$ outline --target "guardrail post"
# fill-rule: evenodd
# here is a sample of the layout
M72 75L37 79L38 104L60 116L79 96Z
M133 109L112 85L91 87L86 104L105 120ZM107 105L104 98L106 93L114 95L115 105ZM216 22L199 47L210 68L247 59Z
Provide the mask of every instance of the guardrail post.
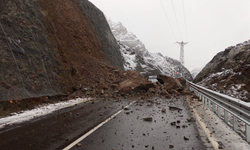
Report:
M215 113L216 112L215 107L215 103L213 101L213 112Z
M205 106L207 106L207 99L204 95Z
M221 117L221 110L218 104L217 107L217 114L220 119Z
M228 113L224 108L224 121L227 125L228 123Z
M233 116L233 128L235 132L238 132L238 118L235 116Z
M246 125L246 141L249 142L250 142L250 127L247 123Z
M210 110L211 108L211 100L208 99L208 106Z

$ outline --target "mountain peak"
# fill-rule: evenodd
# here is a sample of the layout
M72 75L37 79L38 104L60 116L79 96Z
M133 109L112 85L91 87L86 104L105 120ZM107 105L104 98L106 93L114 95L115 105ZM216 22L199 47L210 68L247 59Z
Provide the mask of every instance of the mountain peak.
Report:
M192 80L192 77L190 73L187 68L186 68L178 61L174 59L167 56L164 56L160 53L151 53L147 50L145 46L132 32L128 32L126 28L120 22L116 23L109 21L109 24L112 31L114 35L118 42L118 44L124 60L124 66L125 70L136 70L144 73L149 76L150 75L166 74L175 77L179 77L181 73L186 79L191 80Z

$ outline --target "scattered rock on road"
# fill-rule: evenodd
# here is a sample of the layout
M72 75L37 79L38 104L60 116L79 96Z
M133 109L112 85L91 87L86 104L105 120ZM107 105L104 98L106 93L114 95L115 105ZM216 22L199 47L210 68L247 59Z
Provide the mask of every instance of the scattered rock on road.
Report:
M192 117L191 117L186 120L189 122L194 122L196 120Z
M177 125L176 124L176 122L171 122L170 124L173 126Z
M142 119L145 121L152 122L152 117L147 117Z
M181 111L183 109L173 106L169 106L169 109L172 110L176 110Z
M81 147L81 143L79 143L78 142L77 147Z
M174 148L174 145L171 145L170 143L169 148Z
M185 136L184 135L184 140L189 140L189 138L188 138Z

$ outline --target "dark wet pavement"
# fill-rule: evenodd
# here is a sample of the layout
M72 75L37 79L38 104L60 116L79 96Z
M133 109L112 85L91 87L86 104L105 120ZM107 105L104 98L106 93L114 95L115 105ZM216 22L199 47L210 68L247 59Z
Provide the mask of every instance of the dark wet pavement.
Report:
M135 149L140 150L146 149L159 150L173 149L196 150L201 150L206 149L199 137L195 122L191 117L191 113L187 104L186 101L181 98L168 100L168 99L153 98L149 100L141 100L133 104L129 109L122 112L113 119L108 122L101 127L82 141L80 143L81 146L74 146L71 150L131 150ZM152 116L152 121L146 121L142 118L147 118ZM169 109L169 106L174 106L183 110L179 110L175 108Z
M124 99L93 99L93 100L64 109L58 110L51 114L42 117L36 118L20 124L16 124L10 125L4 128L0 129L0 149L3 150L53 150L57 149L60 150L65 147L71 143L83 134L87 132L94 127L105 120L112 115L118 111L124 106L128 105L132 100Z

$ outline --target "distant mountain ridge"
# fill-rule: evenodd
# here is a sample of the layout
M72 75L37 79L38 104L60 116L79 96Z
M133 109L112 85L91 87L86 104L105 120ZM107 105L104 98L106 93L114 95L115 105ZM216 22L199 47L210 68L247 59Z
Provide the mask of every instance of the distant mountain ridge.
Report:
M124 62L124 66L125 70L136 70L141 72L145 74L146 76L160 74L167 74L174 77L178 77L181 72L186 79L190 80L193 80L192 76L188 69L183 66L179 61L169 57L165 56L164 56L160 53L152 53L148 52L148 51L143 43L132 33L127 31L127 29L120 22L116 23L115 23L110 20L108 22L110 26L112 32L115 37L116 38L122 54Z

